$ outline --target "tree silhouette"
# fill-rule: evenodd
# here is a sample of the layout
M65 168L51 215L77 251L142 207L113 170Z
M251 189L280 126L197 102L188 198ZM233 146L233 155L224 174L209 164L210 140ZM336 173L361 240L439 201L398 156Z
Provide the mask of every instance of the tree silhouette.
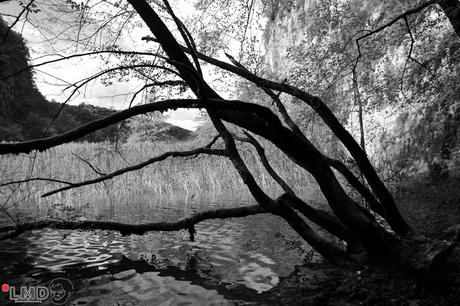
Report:
M172 19L185 45L181 45L152 5L146 0L127 0L132 8L149 28L153 36L144 39L156 41L161 47L165 55L151 54L163 61L153 65L145 63L121 67L127 69L157 68L181 79L196 96L190 99L170 99L138 105L56 136L21 142L0 144L0 155L29 153L35 150L42 151L74 140L137 115L180 108L194 108L206 110L222 141L218 144L217 139L195 150L167 153L150 159L140 164L117 170L93 180L80 182L66 182L67 186L49 192L43 196L86 185L97 183L162 160L169 156L190 156L201 154L226 156L232 163L256 201L256 206L208 211L173 223L126 224L102 221L63 221L45 220L0 228L0 232L6 233L1 239L14 237L25 231L48 227L62 229L99 229L119 231L123 234L142 234L149 231L188 229L192 239L195 233L194 224L206 219L240 217L260 213L271 213L281 217L310 245L328 260L342 267L350 267L357 263L370 262L378 264L397 265L419 280L428 283L442 273L443 263L460 239L460 227L453 235L451 240L440 242L418 235L409 225L398 210L393 197L376 172L366 153L321 99L289 84L272 81L253 74L236 60L228 55L231 64L199 53L187 28L176 16L167 1L163 1L162 6ZM326 156L305 136L290 117L279 98L278 93L291 95L311 107L348 151L365 179L366 185L342 162ZM308 171L316 181L330 206L332 213L312 207L297 196L294 192L270 166L263 148L254 135L268 140L299 166ZM267 107L244 101L223 99L204 79L200 61L204 61L241 77L259 86L273 100L279 111L280 117ZM238 140L248 142L254 146L267 170L285 192L277 198L271 198L260 187L240 155L237 144ZM429 1L399 15L383 26L358 38L358 42L431 5L439 4L446 13L457 31L457 11L458 1ZM333 169L337 170L364 199L369 209L360 206L343 187ZM323 228L346 244L346 250L336 243L320 236L308 223L305 218ZM232 124L243 131L244 137L238 136L230 132L226 124ZM384 226L378 219L383 219L389 227Z

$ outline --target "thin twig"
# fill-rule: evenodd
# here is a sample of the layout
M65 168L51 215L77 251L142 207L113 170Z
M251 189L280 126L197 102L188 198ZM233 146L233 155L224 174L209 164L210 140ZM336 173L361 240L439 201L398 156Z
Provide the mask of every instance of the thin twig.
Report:
M105 173L101 172L101 170L91 164L90 162L76 154L72 153L71 154L76 157L81 161L85 163L87 165L97 174L101 176L107 175Z
M5 43L8 36L13 27L19 22L20 18L24 13L29 11L30 7L34 2L36 0L31 0L23 9L20 13L16 18L12 24L8 28L4 36L2 41L2 45Z
M36 178L31 178L20 180L12 181L0 184L0 187L3 187L11 185L21 184L30 182L35 181L43 181L47 182L60 183L68 185L72 185L72 183L70 182L57 179L46 178L38 177L34 177Z

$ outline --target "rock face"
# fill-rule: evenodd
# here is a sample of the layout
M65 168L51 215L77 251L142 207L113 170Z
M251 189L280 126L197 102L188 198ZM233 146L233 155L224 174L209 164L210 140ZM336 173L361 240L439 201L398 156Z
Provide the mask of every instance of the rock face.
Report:
M433 22L434 6L427 14L419 13L418 18L409 20L413 33L417 33L417 42L414 46L412 56L420 61L428 63L429 72L407 58L410 44L410 37L403 22L397 23L382 35L372 37L362 44L368 51L358 66L359 72L358 79L364 106L364 122L367 152L376 166L383 168L404 166L411 173L429 171L442 176L445 169L460 173L460 92L455 85L449 85L452 79L460 76L455 62L460 62L460 41L453 31L447 19L441 14ZM357 55L352 35L363 29L374 29L407 9L415 6L417 2L412 0L402 3L392 1L312 0L293 0L289 1L274 1L264 33L264 72L267 77L281 82L285 81L320 96L332 109L358 142L360 135L357 114L357 103L353 91L350 65L348 72L335 87L333 95L321 96L321 90L315 93L315 81L309 83L308 79L319 79L315 72L326 67L323 76L328 77L328 69L351 60ZM292 115L300 123L308 120L307 111L292 99L285 99L286 104ZM337 38L352 41L343 57L337 56L340 44L333 45ZM319 41L319 46L325 46L318 56L310 50L301 57L303 50ZM324 138L324 125L315 131L311 130L308 136ZM318 6L327 13L318 15ZM447 61L449 68L441 68ZM331 56L326 53L335 48ZM329 75L336 72L331 68ZM318 62L312 66L311 61Z
M269 20L266 27L264 35L265 52L264 62L268 73L275 75L279 75L280 79L287 77L292 66L292 62L288 58L288 50L293 47L298 45L306 39L306 30L309 26L308 17L308 11L317 0L293 0L289 1L277 1L269 15Z

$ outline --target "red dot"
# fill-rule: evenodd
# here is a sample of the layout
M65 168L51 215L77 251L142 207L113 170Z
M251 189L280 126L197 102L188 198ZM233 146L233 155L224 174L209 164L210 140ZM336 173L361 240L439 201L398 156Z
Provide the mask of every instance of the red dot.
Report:
M2 291L4 292L8 292L9 290L9 285L7 284L3 284L1 288Z

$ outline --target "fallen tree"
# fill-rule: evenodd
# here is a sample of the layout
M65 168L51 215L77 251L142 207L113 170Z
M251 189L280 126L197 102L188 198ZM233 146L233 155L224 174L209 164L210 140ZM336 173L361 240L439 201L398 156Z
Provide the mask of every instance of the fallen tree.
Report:
M28 230L47 228L66 229L98 229L119 231L123 234L142 234L149 231L188 229L192 238L195 224L206 219L239 217L260 213L271 213L281 217L310 245L326 259L342 267L351 267L357 264L368 263L398 266L424 284L433 285L445 271L443 263L454 249L460 238L460 228L455 229L448 241L439 241L420 236L412 229L399 211L393 197L377 174L365 152L321 99L288 84L274 82L257 76L229 56L230 64L212 58L198 52L192 37L184 25L175 15L168 2L164 1L165 9L173 19L186 46L181 46L152 6L145 0L127 0L150 30L155 38L144 38L158 42L166 55L165 59L174 71L195 95L196 99L168 100L136 106L68 132L57 136L17 143L0 144L0 154L30 153L35 150L42 151L74 140L107 126L140 114L179 108L200 108L205 109L223 141L223 148L213 149L215 141L194 150L179 152L169 152L136 165L105 174L93 180L78 182L64 182L67 186L48 192L44 196L90 184L95 184L122 174L171 157L205 154L225 156L229 158L258 204L254 206L205 212L177 222L134 225L100 221L65 221L45 220L0 228L0 232L5 234L0 239L12 238ZM283 92L296 97L311 107L321 118L350 153L367 183L361 182L346 165L323 154L301 131L290 117L274 91ZM264 149L253 135L257 135L271 142L299 166L306 170L315 178L332 212L327 212L312 207L297 196L294 192L275 172L264 154ZM261 87L279 108L280 117L266 107L243 101L225 100L207 84L203 77L200 59L236 74ZM260 187L240 155L236 141L248 142L254 146L266 170L284 190L284 194L276 198L270 198ZM370 210L358 204L341 184L333 170L337 170L363 198ZM346 247L321 237L308 223L306 219L318 225L345 243ZM395 18L388 26L435 3L430 1ZM236 136L230 132L224 122L232 124L242 129L245 137ZM441 7L449 12L449 19L456 17L450 9L445 7L450 1L442 1ZM376 220L376 215L384 219L389 229Z

